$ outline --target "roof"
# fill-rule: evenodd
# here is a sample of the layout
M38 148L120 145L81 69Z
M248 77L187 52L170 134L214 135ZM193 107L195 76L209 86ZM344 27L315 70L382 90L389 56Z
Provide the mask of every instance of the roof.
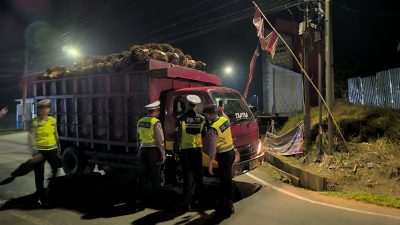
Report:
M207 73L207 72L189 68L155 60L149 60L148 64L148 68L151 72L150 73L162 73L158 75L160 75L166 77L181 79L189 80L198 81L218 86L221 85L221 81L219 77L213 74Z
M211 90L224 91L237 91L235 90L230 88L217 86L203 86L199 87L194 87L184 88L176 90L176 92L206 92Z

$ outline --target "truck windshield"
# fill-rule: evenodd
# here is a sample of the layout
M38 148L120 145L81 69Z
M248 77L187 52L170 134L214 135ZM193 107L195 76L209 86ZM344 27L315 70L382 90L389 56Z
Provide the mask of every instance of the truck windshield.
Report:
M235 123L253 121L254 117L250 110L242 98L237 92L231 91L220 91L212 90L209 92L211 97L216 105L220 105L222 103L224 106L224 112L229 118L231 122L231 123Z

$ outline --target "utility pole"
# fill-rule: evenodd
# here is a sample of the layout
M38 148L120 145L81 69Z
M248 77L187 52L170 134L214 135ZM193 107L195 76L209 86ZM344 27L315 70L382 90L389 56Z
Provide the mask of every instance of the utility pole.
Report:
M305 145L307 149L310 145L311 141L311 127L310 106L310 84L309 80L305 78L305 75L303 75L304 99L304 118L305 140ZM304 14L304 21L305 31L303 35L303 65L305 70L309 72L308 59L309 58L307 46L309 39L309 28L308 17L309 5L307 0L304 1L306 10Z
M333 113L333 87L332 64L332 48L331 41L332 43L331 30L331 0L325 0L325 60L326 66L325 64L326 87L326 99L329 110ZM332 154L334 146L333 145L333 124L332 117L328 115L328 148L327 153Z
M319 114L318 118L319 120L318 131L319 135L318 146L318 154L316 155L320 156L321 155L323 151L322 140L322 117L323 109L322 100L319 96L318 100L318 104ZM322 94L323 90L323 88L322 83L323 85L323 79L322 75L323 71L322 62L322 52L321 54L322 48L322 40L320 40L317 45L318 45L318 89Z
M23 85L23 93L22 118L22 128L24 132L26 129L26 106L27 92L28 74L28 50L28 45L26 42L25 51L24 62L24 66Z
M318 109L319 113L318 120L319 118L318 131L318 138L319 136L318 143L318 149L317 154L319 157L323 153L322 136L322 117L323 109L322 100L319 96L318 101ZM319 40L317 44L318 48L318 89L322 94L323 90L323 78L322 73L323 75L322 56L322 47L323 45L322 40ZM322 18L321 17L320 13L322 9L322 4L320 0L318 3L318 18ZM321 30L317 31L320 32ZM321 32L320 35L322 36Z

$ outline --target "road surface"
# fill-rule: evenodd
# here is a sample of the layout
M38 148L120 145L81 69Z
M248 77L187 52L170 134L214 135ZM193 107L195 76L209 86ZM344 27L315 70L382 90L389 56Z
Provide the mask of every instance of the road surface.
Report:
M332 224L360 224L364 225L391 224L400 224L400 210L381 207L348 200L342 200L286 185L269 177L262 167L249 173L235 178L236 190L235 214L231 218L221 221L214 221L214 212L212 204L206 204L194 212L183 213L176 209L176 200L177 196L166 194L163 208L157 209L147 208L142 211L136 211L129 204L124 204L123 200L132 189L122 181L127 175L121 174L121 179L98 175L75 180L65 176L61 176L50 182L50 189L55 197L55 201L59 201L59 205L49 208L38 208L31 194L35 192L33 173L18 178L8 184L0 186L0 225L77 225L84 224L102 225L137 224L141 225L162 224L213 224L217 223L234 225L279 224L307 225L320 224L328 225ZM26 142L26 133L18 133L0 136L0 180L3 179L29 157L29 151ZM206 189L211 197L215 192L215 187L210 183Z

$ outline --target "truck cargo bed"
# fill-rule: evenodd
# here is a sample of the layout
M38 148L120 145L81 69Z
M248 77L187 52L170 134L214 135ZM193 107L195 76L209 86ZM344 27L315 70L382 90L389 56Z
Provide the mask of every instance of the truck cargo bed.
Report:
M167 91L186 87L209 86L221 85L218 77L204 72L154 60L150 60L146 65L136 65L125 71L109 74L93 74L73 75L52 79L42 79L35 81L34 90L34 97L36 101L48 98L52 100L52 112L57 119L59 136L62 148L69 146L74 146L92 154L130 155L136 153L136 122L147 113L144 106L152 101L163 98L163 93ZM111 164L122 161L111 157L104 157L109 159Z

